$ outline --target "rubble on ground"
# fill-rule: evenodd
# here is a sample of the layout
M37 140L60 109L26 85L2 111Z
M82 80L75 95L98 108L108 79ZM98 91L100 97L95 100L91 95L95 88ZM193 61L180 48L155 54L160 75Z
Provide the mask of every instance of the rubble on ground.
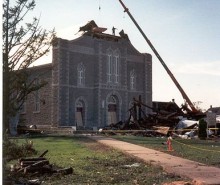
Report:
M153 107L150 107L141 102L141 97L139 97L139 100L133 98L133 106L129 110L129 115L128 119L124 121L120 121L116 123L113 123L101 129L100 132L107 132L113 134L117 132L123 133L123 131L131 133L131 132L135 135L140 134L144 136L167 136L172 132L175 136L186 139L193 138L198 136L199 120L204 119L208 124L208 128L207 132L208 136L217 135L220 125L218 122L219 116L216 116L216 120L214 120L214 124L211 124L207 117L207 114L202 112L197 112L195 113L189 110L186 105L182 105L182 108L178 107L174 100L171 102L153 102ZM144 109L151 109L151 114L145 114ZM217 131L212 131L211 129L215 130Z
M50 163L48 159L44 157L48 150L45 151L38 157L24 158L20 158L17 163L18 164L11 165L11 170L10 168L11 174L11 178L7 180L9 182L16 181L17 184L35 184L35 185L43 183L41 179L40 181L40 177L44 176L50 176L53 174L57 174L66 175L71 174L73 173L73 169L72 167L68 168L62 168L62 169L55 167L51 164ZM19 177L19 179L16 179L16 177Z

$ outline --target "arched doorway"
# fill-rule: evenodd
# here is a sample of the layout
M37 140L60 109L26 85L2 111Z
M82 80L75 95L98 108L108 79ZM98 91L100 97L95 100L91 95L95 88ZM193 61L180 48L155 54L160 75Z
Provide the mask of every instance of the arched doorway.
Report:
M107 102L108 107L106 108L108 108L107 111L107 125L114 124L118 122L118 108L119 110L118 103L118 98L114 95L112 95L108 97Z
M79 99L76 101L76 109L75 116L76 122L76 126L81 126L81 127L85 126L85 104L83 100Z

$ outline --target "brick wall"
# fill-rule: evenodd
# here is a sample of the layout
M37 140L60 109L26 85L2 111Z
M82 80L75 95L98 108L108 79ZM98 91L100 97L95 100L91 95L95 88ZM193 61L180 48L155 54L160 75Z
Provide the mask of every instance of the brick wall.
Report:
M52 66L51 64L48 64L44 65L30 68L31 74L31 78L38 78L40 82L41 81L46 81L47 83L45 86L40 89L39 90L40 102L40 106L39 111L35 111L35 92L32 92L32 93L28 95L27 99L25 102L25 111L21 114L20 118L24 121L25 125L33 125L46 126L51 125L51 98L52 100L51 92L52 94L51 87L51 83L52 85L51 78Z
M128 40L111 40L99 39L84 35L78 39L70 41L58 38L57 46L53 46L53 63L31 68L32 74L33 77L39 76L40 80L48 81L47 85L39 90L41 100L39 113L34 111L35 101L34 93L30 94L28 97L26 105L26 112L21 115L22 118L26 119L26 124L31 125L59 127L62 126L76 126L76 101L83 101L86 109L84 113L85 118L84 127L101 127L107 124L108 105L107 100L111 95L115 96L118 102L117 113L118 119L123 121L127 119L129 105L134 97L138 98L140 94L143 100L147 105L151 106L152 100L152 58L150 54L142 54L136 50ZM107 82L107 72L108 50L110 49L114 52L118 52L120 56L120 63L119 67L120 73L118 84ZM78 64L82 64L85 68L85 82L84 86L77 86L77 68ZM136 74L136 82L135 89L130 89L130 73L133 69Z

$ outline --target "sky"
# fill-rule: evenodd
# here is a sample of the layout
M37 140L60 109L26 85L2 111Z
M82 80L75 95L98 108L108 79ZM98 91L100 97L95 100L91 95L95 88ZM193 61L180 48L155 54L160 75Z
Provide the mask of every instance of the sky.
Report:
M216 107L220 107L220 0L126 0L122 0L148 38L152 43L192 102L195 102L201 109L207 109L211 106ZM161 64L136 27L124 10L118 0L48 0L36 0L36 6L33 12L27 16L33 16L40 17L40 25L46 29L51 29L55 28L58 37L65 39L72 40L82 35L78 33L79 27L85 25L89 20L94 20L98 26L108 28L106 32L111 34L113 26L117 28L116 35L123 29L136 49L143 53L150 53L153 57L153 101L172 101L173 98L180 106L184 101L179 91ZM51 53L33 65L52 62Z

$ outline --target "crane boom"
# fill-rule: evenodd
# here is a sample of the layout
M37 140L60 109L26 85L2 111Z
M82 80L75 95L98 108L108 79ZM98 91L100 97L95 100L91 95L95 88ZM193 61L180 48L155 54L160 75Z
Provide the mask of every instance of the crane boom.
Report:
M188 104L192 110L194 112L198 112L198 110L196 109L191 101L185 92L176 79L167 66L159 54L150 41L145 34L136 21L129 11L129 10L124 4L122 1L123 0L119 0L119 1L124 9L124 13L125 11L129 16L142 35L150 47L153 51L156 56L163 66L173 81L174 83L177 87L182 95L183 98Z

